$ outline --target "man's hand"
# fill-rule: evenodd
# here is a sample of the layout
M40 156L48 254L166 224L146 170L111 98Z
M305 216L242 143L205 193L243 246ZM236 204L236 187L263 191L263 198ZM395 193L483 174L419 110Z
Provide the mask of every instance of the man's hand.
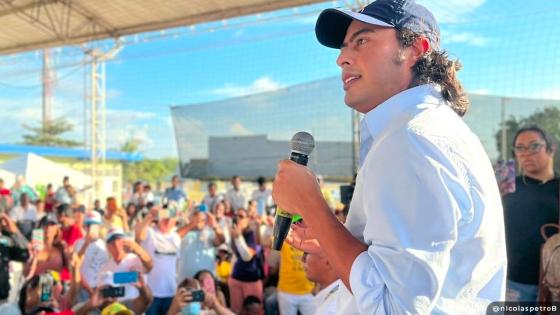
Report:
M215 215L209 212L206 213L207 217L207 225L212 228L214 228L214 229L218 227L217 221L216 220Z
M124 238L123 243L125 250L127 250L135 254L138 254L138 250L140 247L140 245L133 240L129 239L125 239Z
M0 216L0 221L4 229L8 232L14 234L12 233L16 233L19 231L16 225L9 217L9 216L4 213L1 213Z
M308 205L319 198L323 199L316 176L306 167L289 160L283 160L278 165L278 170L276 174L272 192L273 198L277 205L287 212L300 214L304 218L307 211L312 211Z
M310 228L303 223L296 223L298 224L293 224L289 234L286 239L286 242L292 246L307 253L317 254L321 252L321 248L318 241L314 236Z

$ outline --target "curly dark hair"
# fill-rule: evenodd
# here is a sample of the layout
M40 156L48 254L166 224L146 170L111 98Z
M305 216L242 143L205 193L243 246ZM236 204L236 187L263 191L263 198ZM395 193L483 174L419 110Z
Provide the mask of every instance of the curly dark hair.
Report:
M446 52L439 50L433 50L419 59L413 67L413 79L410 85L412 87L428 83L436 83L440 85L442 89L442 96L449 104L452 109L461 117L465 115L469 107L469 102L466 93L457 77L457 73L462 67L461 63L457 60L450 60ZM406 29L397 30L397 38L402 48L410 47L421 35Z

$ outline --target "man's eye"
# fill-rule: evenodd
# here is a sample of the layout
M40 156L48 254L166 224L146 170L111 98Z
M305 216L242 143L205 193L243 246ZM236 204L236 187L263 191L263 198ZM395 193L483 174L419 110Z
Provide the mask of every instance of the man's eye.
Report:
M368 41L365 39L358 39L356 42L357 45L360 46L366 43Z

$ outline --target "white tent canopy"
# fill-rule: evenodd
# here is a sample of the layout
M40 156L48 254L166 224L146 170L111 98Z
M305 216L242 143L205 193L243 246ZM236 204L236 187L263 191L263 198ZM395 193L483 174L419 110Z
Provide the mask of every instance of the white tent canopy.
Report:
M16 175L11 172L1 169L0 170L0 178L3 179L4 183L5 183L5 187L10 187L15 181Z
M91 186L91 177L81 172L57 163L32 153L28 153L0 164L0 170L4 170L16 175L22 175L30 186L34 187L37 185L46 185L51 182L55 188L62 185L62 180L64 176L68 176L72 185L79 191L86 189ZM9 186L14 182L5 181Z
M99 39L116 38L120 36L212 21L217 21L229 18L320 2L325 0L165 0L121 0L117 1L107 0L88 1L84 0L23 0L9 1L0 1L0 24L2 28L0 35L0 54L7 54L43 48L76 44Z

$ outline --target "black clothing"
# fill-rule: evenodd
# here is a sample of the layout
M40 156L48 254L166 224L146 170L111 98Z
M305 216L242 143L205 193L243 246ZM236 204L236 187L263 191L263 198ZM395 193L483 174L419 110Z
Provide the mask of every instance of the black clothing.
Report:
M4 231L0 235L0 301L8 298L10 289L9 278L10 277L9 270L9 262L12 260L21 262L25 262L29 259L28 242L22 234L18 233L11 233Z
M526 176L517 176L516 181L516 191L503 196L504 218L508 264L508 280L526 284L537 285L539 277L540 249L544 241L540 233L541 226L548 223L559 223L559 181L558 176L544 184L540 181Z

